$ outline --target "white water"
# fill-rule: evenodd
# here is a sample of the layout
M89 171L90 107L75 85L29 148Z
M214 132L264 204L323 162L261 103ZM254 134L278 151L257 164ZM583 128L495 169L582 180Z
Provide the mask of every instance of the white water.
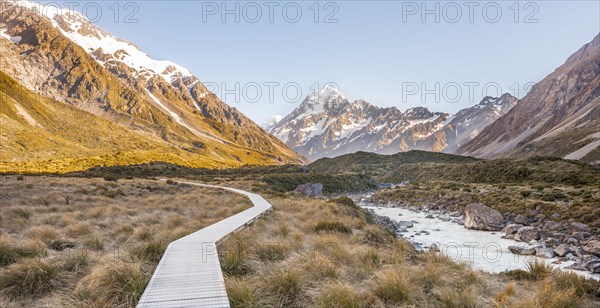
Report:
M526 256L513 254L508 250L508 246L515 245L524 245L513 240L501 238L501 232L492 232L467 229L457 223L443 221L436 218L425 218L428 213L411 211L406 209L369 206L362 206L366 209L373 209L375 214L388 217L395 221L413 221L414 225L412 228L407 228L408 232L401 233L404 238L420 244L426 249L435 243L439 248L441 253L445 254L455 261L469 264L474 268L485 272L494 273L516 269L526 269L528 263L535 260L539 260L561 269L572 264L572 260L558 264L550 264L558 258L547 259L531 256ZM585 277L600 280L600 274L593 274L581 271L571 271ZM430 234L416 234L423 230Z

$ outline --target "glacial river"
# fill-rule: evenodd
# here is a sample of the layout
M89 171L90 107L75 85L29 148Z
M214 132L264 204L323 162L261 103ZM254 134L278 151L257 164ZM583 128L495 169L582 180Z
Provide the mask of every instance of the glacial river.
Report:
M507 248L512 245L524 245L513 240L501 238L501 232L494 232L470 230L454 222L444 221L437 218L426 218L427 213L421 212L416 212L400 208L392 208L362 205L366 209L372 209L375 214L388 217L395 221L413 221L413 227L405 229L409 232L401 233L403 237L421 245L424 249L428 249L431 245L436 244L441 252L456 261L470 264L473 268L490 273L498 273L506 270L519 269L525 269L529 261L540 260L549 264L556 268L563 268L572 264L572 260L558 264L550 264L558 258L547 259L531 256L513 255ZM593 274L581 271L572 271L578 274L593 279L600 280L600 274ZM426 231L425 235L420 231Z

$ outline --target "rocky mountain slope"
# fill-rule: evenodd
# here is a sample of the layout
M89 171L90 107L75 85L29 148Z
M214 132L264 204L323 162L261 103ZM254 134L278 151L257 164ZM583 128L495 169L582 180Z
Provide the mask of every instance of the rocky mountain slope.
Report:
M520 100L518 104L505 115L482 131L477 137L459 149L459 153L486 158L501 157L517 157L537 155L547 155L598 163L600 158L600 34L568 58L564 64L535 85L527 95Z
M3 9L0 14L0 70L29 89L43 96L64 102L124 127L166 142L172 146L196 154L191 160L203 161L207 158L223 162L224 165L302 163L304 159L261 128L237 110L229 106L210 93L202 83L186 69L171 62L154 60L131 43L112 36L90 22L80 14L66 11L44 9L38 4L27 1L3 1Z
M315 160L324 157L332 157L359 151L373 152L383 154L391 154L414 149L418 150L451 152L474 137L485 127L504 114L516 103L516 98L506 94L499 98L485 97L479 105L462 110L455 115L430 111L423 107L412 108L402 112L395 107L381 108L362 100L350 102L333 86L326 86L318 93L314 93L306 98L294 111L271 127L269 131L293 149L311 160Z

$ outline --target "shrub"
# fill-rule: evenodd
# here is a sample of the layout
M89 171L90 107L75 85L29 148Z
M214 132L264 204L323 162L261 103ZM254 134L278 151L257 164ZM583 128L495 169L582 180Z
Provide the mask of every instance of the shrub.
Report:
M396 304L405 303L410 300L410 294L409 283L403 274L395 270L387 270L378 274L375 283L373 290L374 294L387 304Z
M323 231L328 232L337 232L351 234L352 232L351 228L344 224L340 222L326 221L320 221L315 225L314 230L317 232Z
M59 274L59 270L57 266L42 259L29 259L20 263L14 264L0 272L0 288L1 292L11 298L24 297L29 298L45 294L61 286L63 282Z
M109 181L116 182L118 180L117 177L110 175L106 175L105 177L104 175L104 179L105 181Z
M361 299L360 294L356 293L350 286L343 284L339 283L330 285L322 292L319 298L319 306L323 308L338 308L342 307L347 308L360 308L365 306Z

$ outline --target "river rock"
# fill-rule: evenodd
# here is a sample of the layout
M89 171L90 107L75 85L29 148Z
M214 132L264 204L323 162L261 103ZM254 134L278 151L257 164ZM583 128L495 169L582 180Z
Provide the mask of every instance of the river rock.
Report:
M572 232L573 237L579 240L584 240L588 239L591 235L591 234L587 232L583 232L577 231L576 232Z
M521 224L524 225L528 224L528 220L526 216L521 214L518 214L514 219L513 221L517 224Z
M513 253L513 254L524 255L534 255L536 252L535 248L533 248L529 247L529 248L513 245L508 247L509 251Z
M552 249L549 248L544 246L539 246L535 248L535 255L540 257L547 258L553 258L555 255Z
M550 237L546 239L545 242L546 245L553 248L558 247L561 243L558 239L551 237Z
M464 227L468 229L482 230L489 231L500 231L502 228L503 217L498 211L491 208L483 204L479 203L471 203L466 206L465 212Z
M583 247L583 249L587 252L600 257L600 240L589 240Z
M398 227L404 229L412 228L414 226L412 221L398 221Z
M505 226L503 230L504 236L506 238L514 239L514 237L519 229L524 226L521 224L509 224Z
M560 244L559 246L554 249L554 251L558 256L563 257L567 255L571 250L569 245L565 244Z
M576 222L571 222L571 228L572 232L585 232L590 233L591 231L590 227L587 225L582 223Z
M555 221L546 221L543 226L543 229L549 231L554 231L558 230L562 228L562 224L559 223Z
M595 274L598 273L600 273L600 260L596 259L588 262L585 264L585 268L591 272Z
M516 234L514 238L515 240L523 242L529 242L533 240L539 240L540 238L540 229L536 227L531 227L527 226L519 229Z
M302 184L298 186L295 190L295 191L307 196L322 196L323 194L323 185L320 183L313 184L311 183L305 183L307 184Z

